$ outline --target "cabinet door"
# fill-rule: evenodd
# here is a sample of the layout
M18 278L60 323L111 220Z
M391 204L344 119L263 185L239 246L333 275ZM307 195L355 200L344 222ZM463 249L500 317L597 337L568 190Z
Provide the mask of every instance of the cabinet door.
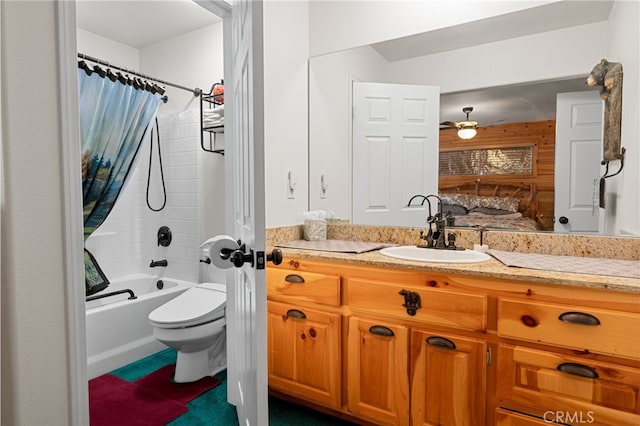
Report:
M485 415L486 377L486 341L453 335L431 332L424 329L411 329L411 409L412 425L457 425L473 425L484 424Z
M356 317L349 317L347 389L349 411L355 415L369 419L375 423L389 425L407 425L409 414L407 362L408 338L408 328L392 323L373 321Z
M269 386L307 400L311 400L333 408L341 407L340 388L340 315L276 302L268 302L268 358Z

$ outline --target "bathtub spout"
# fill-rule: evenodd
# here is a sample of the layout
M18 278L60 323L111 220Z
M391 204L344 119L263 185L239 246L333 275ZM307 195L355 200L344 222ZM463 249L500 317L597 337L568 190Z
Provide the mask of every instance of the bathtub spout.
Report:
M150 267L156 267L161 266L166 267L168 264L167 260L165 259L157 261L151 260Z

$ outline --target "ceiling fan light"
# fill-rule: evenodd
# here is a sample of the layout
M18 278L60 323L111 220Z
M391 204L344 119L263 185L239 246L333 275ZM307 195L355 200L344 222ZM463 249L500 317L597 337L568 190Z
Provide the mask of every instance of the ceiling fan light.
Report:
M459 138L464 139L471 139L475 136L477 132L475 128L471 127L464 127L459 129L457 133Z

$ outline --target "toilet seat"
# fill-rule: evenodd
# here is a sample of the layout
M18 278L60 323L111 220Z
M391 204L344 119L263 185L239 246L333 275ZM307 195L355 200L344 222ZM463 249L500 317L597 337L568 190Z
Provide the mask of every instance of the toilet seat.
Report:
M154 327L170 329L191 327L213 321L224 317L226 301L226 289L225 285L216 283L203 283L197 285L178 296L151 312L148 317L150 322Z

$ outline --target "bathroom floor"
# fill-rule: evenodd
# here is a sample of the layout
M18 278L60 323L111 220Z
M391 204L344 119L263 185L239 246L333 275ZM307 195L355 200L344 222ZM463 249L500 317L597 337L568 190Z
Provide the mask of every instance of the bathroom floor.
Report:
M234 406L226 402L227 391L226 370L214 376L222 381L219 385L187 403L188 411L168 424L170 426L234 426L238 424ZM315 426L329 426L350 425L354 424L300 406L269 396L269 426L291 426L305 424ZM172 349L166 349L151 355L115 370L109 373L127 381L134 381L168 364L176 363L176 352Z

